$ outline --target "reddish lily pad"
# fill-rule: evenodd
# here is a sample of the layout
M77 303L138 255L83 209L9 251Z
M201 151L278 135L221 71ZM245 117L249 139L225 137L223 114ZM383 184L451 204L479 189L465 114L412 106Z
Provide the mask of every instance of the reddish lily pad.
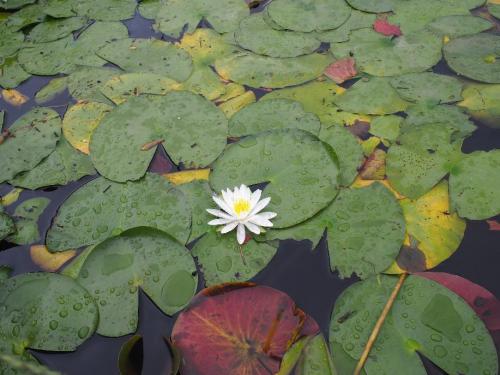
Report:
M396 25L390 23L385 19L376 19L373 25L374 30L379 33L386 36L401 36L402 34L400 27Z
M340 84L351 78L355 77L357 75L357 71L355 65L355 60L352 58L345 58L337 61L328 66L325 70L324 74L338 84Z
M172 336L173 344L181 350L183 358L182 375L209 374L239 374L268 375L279 371L282 358L288 349L301 337L315 334L319 331L316 323L294 304L291 298L280 291L264 286L257 286L251 283L228 283L205 289L195 296L186 310L181 313L174 326ZM216 349L217 355L212 354Z

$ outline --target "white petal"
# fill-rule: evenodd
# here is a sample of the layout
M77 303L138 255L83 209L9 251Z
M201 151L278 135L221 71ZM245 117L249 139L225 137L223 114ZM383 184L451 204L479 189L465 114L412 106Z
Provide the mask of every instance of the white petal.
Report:
M227 191L222 190L221 195L222 193L222 197L226 204L230 207L234 206L233 205L234 200L233 199L233 194L228 188Z
M226 219L233 219L233 217L225 212L221 211L222 210L212 209L206 209L207 212L215 216Z
M269 219L268 220L272 219L277 216L277 213L271 212L261 212L257 215L265 219Z
M215 219L208 222L208 225L225 225L229 223L233 222L233 219Z
M242 193L242 197L246 200L249 201L251 196L251 191L247 186L242 184L240 187L240 192Z
M256 214L258 213L268 205L271 199L270 197L267 197L258 202L252 210L251 213L251 215Z
M232 209L226 204L224 200L219 197L215 195L213 195L212 198L217 205L229 214L232 215L234 215L234 213Z
M248 221L246 223L245 221L245 226L253 233L257 235L259 235L261 231L260 232L260 228L256 225Z
M259 226L266 227L271 227L274 225L269 220L259 215L254 215L248 219L248 221Z
M253 209L259 200L261 196L262 191L259 188L252 193L250 200L250 204L251 210Z
M233 230L238 224L237 220L232 222L226 225L221 229L221 233L224 234L229 232Z
M240 245L244 243L245 239L245 227L244 225L240 223L237 228L237 240Z

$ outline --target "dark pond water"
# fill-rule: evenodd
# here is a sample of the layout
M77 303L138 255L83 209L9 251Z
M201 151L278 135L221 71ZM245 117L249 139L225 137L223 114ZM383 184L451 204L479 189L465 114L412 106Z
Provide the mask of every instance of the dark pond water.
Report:
M316 249L312 250L309 242L282 241L277 254L270 264L253 281L276 288L290 295L298 305L316 320L327 338L331 311L337 296L357 279L341 279L329 269L328 253L325 238ZM500 232L490 231L485 221L467 221L467 227L462 244L454 255L434 270L460 275L488 289L498 297L500 293L500 280L498 269L500 262ZM106 374L118 374L117 360L120 347L130 336L118 338L107 338L96 335L79 347L77 352L63 354L59 353L34 352L35 356L50 368L71 375ZM143 375L168 374L170 370L170 354L162 338L169 336L176 317L169 317L160 312L145 294L140 293L140 319L138 332L144 339ZM51 202L39 221L40 233L45 234L58 208L69 195L95 177L88 177L66 186L50 188L38 191L23 191L20 200L6 209L10 214L21 201L37 196L46 196ZM0 264L12 266L15 274L40 270L32 262L29 255L29 246L15 246L4 241L0 243ZM495 130L477 123L478 129L464 142L463 151L467 153L477 150L488 150L500 148L500 129ZM152 22L138 16L126 22L130 36L144 38L148 37L163 38L152 30ZM7 127L36 104L33 99L20 107L14 107L0 99L0 110L6 111L5 123ZM33 77L17 88L30 98L53 77ZM62 115L73 101L66 91L44 105L52 107ZM158 153L153 164L161 165L162 171L175 169L164 153ZM437 375L444 373L431 363L425 362L429 374ZM442 74L453 74L442 61L434 70ZM0 195L4 195L12 187L0 184ZM255 92L259 97L262 92Z

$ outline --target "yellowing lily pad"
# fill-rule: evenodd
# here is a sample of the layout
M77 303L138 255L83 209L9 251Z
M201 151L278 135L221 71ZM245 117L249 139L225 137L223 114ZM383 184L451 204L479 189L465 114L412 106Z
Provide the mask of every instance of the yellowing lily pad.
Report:
M498 104L500 101L500 84L467 84L462 94L464 100L458 103L458 106L465 108L472 117L491 127L496 128L500 128L500 108Z
M83 101L77 103L69 108L65 114L62 124L63 135L70 144L76 149L86 154L89 154L89 144L90 138L94 130L99 124L103 117L114 108L104 103Z

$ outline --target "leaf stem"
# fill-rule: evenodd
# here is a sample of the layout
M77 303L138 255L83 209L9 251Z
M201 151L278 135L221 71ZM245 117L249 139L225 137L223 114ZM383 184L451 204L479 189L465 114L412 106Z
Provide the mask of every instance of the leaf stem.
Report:
M400 290L407 276L407 272L400 275L400 276L398 281L385 305L383 310L376 323L371 333L361 356L354 371L353 375L360 375L361 371L362 371L371 350L376 341L376 340L386 318L391 309Z

